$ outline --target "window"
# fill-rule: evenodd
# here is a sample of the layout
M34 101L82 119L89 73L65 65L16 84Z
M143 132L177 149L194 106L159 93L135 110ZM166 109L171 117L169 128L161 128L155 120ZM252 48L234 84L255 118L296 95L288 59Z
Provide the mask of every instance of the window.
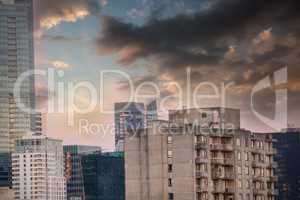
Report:
M199 136L196 136L196 141L200 143L206 143L206 137L201 135L202 136L197 135Z
M250 194L247 194L246 196L246 200L250 200Z
M240 138L237 138L236 140L236 144L237 146L241 146L241 142Z
M168 136L167 140L168 138L168 144L172 144L172 136Z
M168 196L168 200L174 200L174 194L173 193L169 193Z
M201 117L202 115L202 118L207 118L207 113L202 113Z
M241 180L237 180L237 184L238 188L242 188L242 181Z
M250 181L248 180L247 179L245 183L246 183L245 187L246 185L246 189L250 189Z
M207 152L206 151L201 149L202 150L198 149L197 148L197 152L196 150L197 157L206 158L207 158Z
M249 152L245 152L245 160L248 161L249 159Z
M249 175L249 166L246 166L245 169L245 174L248 175Z
M243 200L243 194L240 194L239 196L239 200Z
M173 165L172 164L168 164L168 171L170 174L173 170Z
M239 161L241 160L241 151L240 153L239 151L237 156Z
M168 186L171 187L172 185L172 179L170 177L168 180Z
M203 172L207 172L207 165L205 164L196 164L196 170L199 171Z
M238 166L237 169L239 175L241 175L242 174L242 170L240 166Z
M172 158L173 154L173 153L170 149L168 152L168 158Z

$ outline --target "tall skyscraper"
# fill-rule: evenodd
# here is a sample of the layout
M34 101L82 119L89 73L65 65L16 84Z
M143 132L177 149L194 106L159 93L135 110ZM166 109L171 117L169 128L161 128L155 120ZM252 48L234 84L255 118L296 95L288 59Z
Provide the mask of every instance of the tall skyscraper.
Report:
M16 141L16 149L12 156L12 179L14 194L14 199L19 200L29 199L48 200L65 200L64 162L62 141L60 140L53 139L43 136L24 136L23 138Z
M267 134L256 134L240 129L239 120L239 110L219 108L209 109L188 109L169 112L169 121L155 121L145 130L141 130L136 134L127 133L125 139L125 161L126 199L135 200L159 200L163 199L172 200L261 200L275 200L277 193L275 189L276 178L274 171L276 164L273 160L274 150L272 146L272 136Z
M85 196L85 200L125 200L125 189L124 154L121 152L115 152L111 153L107 153L101 154L102 153L95 154L91 154L83 156L82 162L83 170L84 184Z
M123 102L121 103L116 103L115 106L115 140L116 150L119 151L123 151L124 149L124 135L125 131L129 129L134 130L143 129L145 126L145 121L146 123L145 117L146 115L144 105L143 103L127 102Z
M287 129L280 133L273 133L272 135L276 142L275 142L274 146L277 152L275 156L275 160L278 164L277 172L278 180L279 200L293 200L300 199L300 158L299 152L300 152L300 129Z
M155 120L159 119L158 118L157 103L157 101L155 100L151 102L146 106L146 118L147 124L152 121Z
M32 116L21 111L17 106L17 102L21 102L30 108L34 107L34 82L32 77L25 79L22 83L19 96L15 96L13 92L14 85L19 75L28 70L32 70L34 68L33 35L33 21L32 0L0 0L0 185L10 185L9 176L10 178L10 172L8 171L10 163L10 154L14 149L15 140L20 138L33 129L32 124Z
M100 153L101 151L101 147L92 146L76 145L66 145L65 147L64 145L65 167L65 174L67 186L67 200L85 200L84 185L83 175L82 158L85 155L87 155L95 153Z

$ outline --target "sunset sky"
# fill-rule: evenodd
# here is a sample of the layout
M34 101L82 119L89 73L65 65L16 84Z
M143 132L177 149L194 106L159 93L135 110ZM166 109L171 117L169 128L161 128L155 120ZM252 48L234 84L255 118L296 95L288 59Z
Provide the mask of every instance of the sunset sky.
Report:
M121 70L130 76L135 86L147 81L155 83L159 86L161 98L179 93L172 83L176 82L182 87L185 94L189 89L193 91L199 83L208 81L219 86L223 83L235 82L228 89L226 96L226 106L241 109L241 115L242 127L254 131L274 131L262 122L253 114L250 108L250 95L253 88L261 79L270 76L274 85L273 74L277 70L287 67L288 73L288 83L260 91L255 96L254 106L257 111L270 118L274 117L275 97L274 89L288 89L288 123L292 126L300 127L299 115L300 111L300 4L299 0L273 0L269 1L255 0L248 1L238 0L79 0L42 0L35 3L35 57L37 69L56 69L56 84L63 83L67 92L67 84L71 82L76 83L87 81L94 85L100 96L100 72L104 70ZM105 124L108 129L113 122L113 114L102 114L98 104L96 109L86 114L76 114L73 127L68 125L68 115L67 110L63 113L54 112L47 114L48 135L63 139L66 144L80 144L99 145L106 149L114 149L114 135L105 129L99 132L86 134L80 133L78 126L80 119L87 119L90 123ZM106 109L112 109L113 102L126 101L129 93L128 82L124 77L115 74L105 79L104 96L104 104ZM36 82L37 99L40 106L45 106L50 98L57 100L59 95L57 88L48 93L46 77L37 77ZM77 107L84 107L90 102L89 93L84 90L78 90L75 97ZM220 105L220 101L216 99L205 99L198 103L203 107ZM187 69L191 70L191 85L187 85ZM153 95L153 88L145 87L142 92ZM203 94L212 93L208 88L202 88ZM174 100L166 103L170 108L174 108ZM184 95L184 106L188 105L188 97ZM66 109L71 107L65 99L64 103ZM148 102L152 98L139 100ZM161 117L167 116L162 112Z

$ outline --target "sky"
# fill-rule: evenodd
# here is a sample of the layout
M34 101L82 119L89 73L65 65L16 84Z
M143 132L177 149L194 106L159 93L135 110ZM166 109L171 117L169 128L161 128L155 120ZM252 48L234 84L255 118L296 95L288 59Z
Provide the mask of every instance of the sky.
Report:
M137 101L148 102L155 97L156 88L160 89L157 98L162 102L159 117L166 118L166 109L178 109L184 107L202 107L223 106L241 109L241 126L246 129L259 132L276 131L269 121L283 115L285 104L287 104L287 122L289 127L300 127L299 113L300 69L300 2L296 0L272 0L268 1L254 0L248 1L236 0L71 0L44 0L35 2L35 64L37 69L55 71L54 87L50 85L46 76L36 76L36 90L38 106L43 109L47 124L47 135L63 139L65 144L75 144L98 145L111 151L114 147L113 114L106 111L112 111L114 102L127 101L131 90L128 79L129 77L135 90L145 96L136 99ZM70 100L69 95L76 84L89 85L96 90L97 98L93 97L87 88L79 87ZM223 86L228 86L221 98L212 97L218 90L221 94ZM191 91L203 95L210 95L206 98L195 99ZM49 103L56 108L49 111ZM94 109L86 111L90 104ZM261 90L256 89L263 83ZM101 80L101 72L105 74Z

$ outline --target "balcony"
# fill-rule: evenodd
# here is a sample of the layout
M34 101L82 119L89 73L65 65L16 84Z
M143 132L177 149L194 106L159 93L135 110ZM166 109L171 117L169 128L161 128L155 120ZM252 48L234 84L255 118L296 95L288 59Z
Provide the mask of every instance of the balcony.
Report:
M267 168L274 168L272 169L277 168L278 168L278 164L276 162L272 161L272 162L267 163Z
M208 173L207 172L197 171L196 172L196 178L204 178L208 177Z
M253 194L256 195L264 195L265 191L266 190L261 189L258 189L254 188L253 190Z
M224 179L229 180L235 180L235 174L233 173L228 173L226 172L224 176Z
M224 151L233 151L234 149L232 144L223 144L223 147Z
M270 177L270 181L273 182L278 182L278 177L273 175L271 176Z
M230 194L234 194L235 190L234 187L227 187L215 186L213 192L213 193L217 193Z
M234 159L232 158L225 158L224 161L224 165L229 166L233 166L234 164Z
M201 186L198 185L196 188L197 192L201 193L204 192L208 192L208 186L203 185Z
M225 131L226 132L221 133L223 132L211 132L209 135L212 137L219 137L228 138L232 138L234 136L233 133L228 133Z
M204 149L208 148L208 144L205 142L197 142L195 146L196 149Z
M212 164L221 165L225 164L224 163L224 158L212 158L211 161Z
M198 157L195 159L196 164L207 163L208 162L208 158Z
M272 148L273 149L267 149L266 152L267 155L276 155L277 154L277 150Z
M234 149L232 144L211 144L211 146L210 146L212 151L233 151Z
M252 163L252 167L258 168L266 166L265 165L265 163L261 161L255 160L253 160Z
M224 173L213 173L212 176L213 179L217 179L230 180L234 180L235 178L235 177L234 173L230 172L226 172Z
M214 151L222 151L223 149L223 145L221 144L211 144L210 147L211 150Z
M256 147L252 149L251 148L251 152L254 154L263 154L266 152L264 151L266 150L262 149Z
M268 195L271 196L278 196L279 192L277 189L272 189L268 191Z
M260 175L254 175L253 178L254 181L263 181L265 177L264 177Z

